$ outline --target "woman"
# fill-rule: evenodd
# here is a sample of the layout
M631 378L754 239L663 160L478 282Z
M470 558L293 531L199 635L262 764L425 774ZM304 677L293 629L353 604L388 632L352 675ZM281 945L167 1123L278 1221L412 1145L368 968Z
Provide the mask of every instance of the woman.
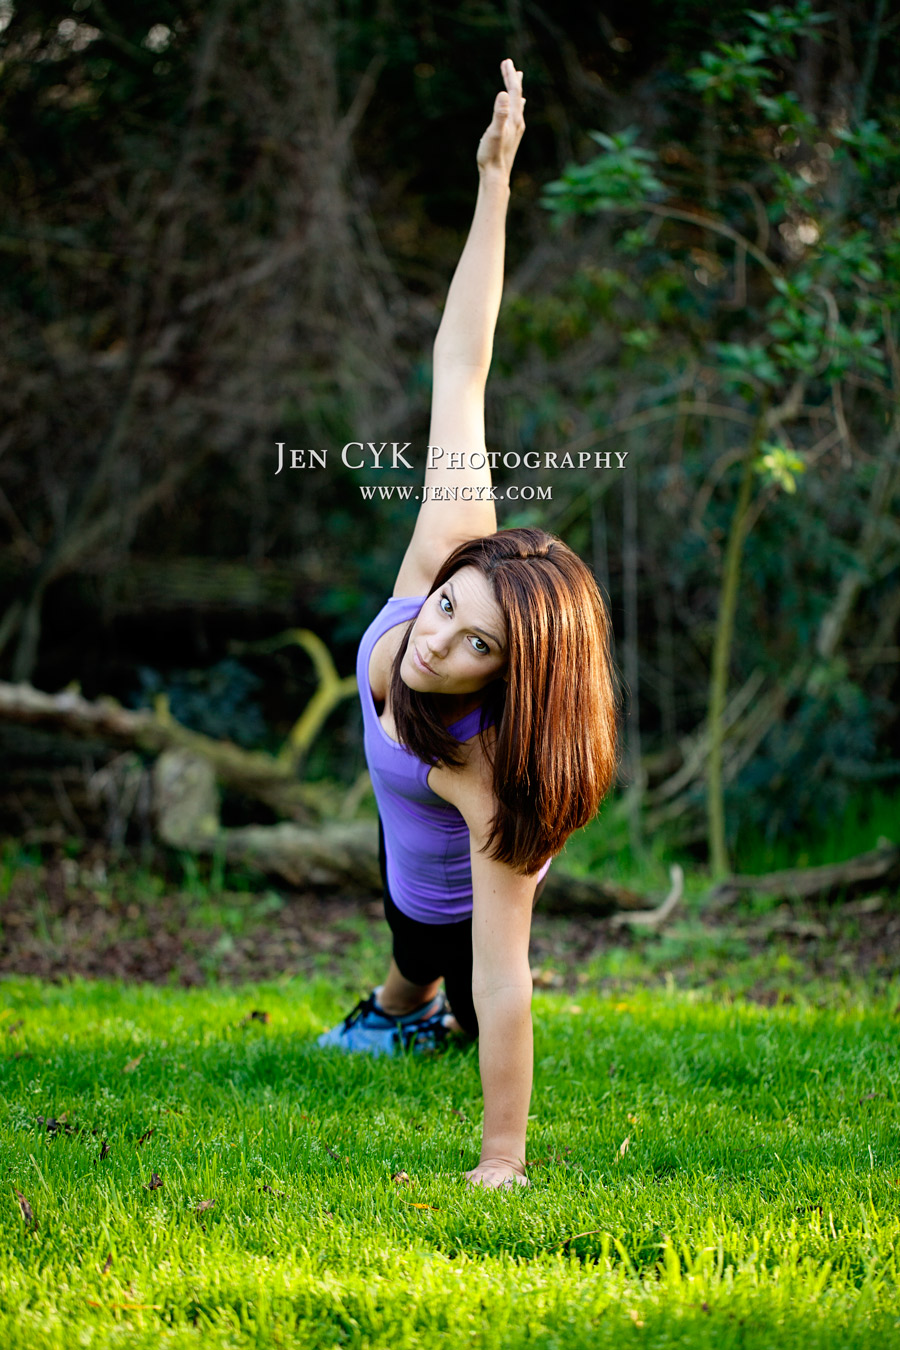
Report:
M511 166L524 130L522 75L508 58L500 65L507 89L496 96L492 120L478 147L479 189L472 228L453 279L434 347L432 418L429 445L444 448L426 470L424 499L392 595L361 641L358 669L366 752L381 817L386 916L393 933L393 956L386 980L318 1043L353 1051L390 1054L400 1045L434 1046L452 1031L478 1036L485 1114L480 1162L466 1175L470 1185L525 1185L525 1138L532 1083L531 977L528 954L532 908L549 862L571 832L592 818L610 784L615 768L615 701L606 612L590 571L562 542L536 528L498 531L484 440L484 395L502 289L505 226ZM453 450L482 468L444 469ZM440 489L469 489L446 501Z

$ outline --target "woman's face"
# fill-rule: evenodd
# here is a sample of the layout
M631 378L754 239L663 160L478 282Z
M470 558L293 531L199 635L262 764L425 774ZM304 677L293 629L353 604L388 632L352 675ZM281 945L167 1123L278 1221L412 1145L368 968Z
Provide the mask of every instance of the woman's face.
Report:
M505 620L487 579L474 567L463 567L426 599L413 626L400 669L400 676L408 687L419 692L459 695L478 691L502 674L507 666L507 637Z

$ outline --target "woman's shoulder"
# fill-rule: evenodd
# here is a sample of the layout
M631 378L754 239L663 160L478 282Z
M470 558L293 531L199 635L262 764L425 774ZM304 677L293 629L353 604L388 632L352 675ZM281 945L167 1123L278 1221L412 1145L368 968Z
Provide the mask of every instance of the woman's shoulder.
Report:
M461 762L456 766L436 765L429 772L428 785L439 797L455 806L471 825L471 818L491 819L495 811L496 801L493 785L492 752L497 730L492 726L486 729L483 736L479 734L460 744Z
M377 701L383 701L390 681L390 670L402 638L403 626L417 615L425 597L394 596L387 601L364 634L360 647L360 655L368 655L368 672L370 686Z

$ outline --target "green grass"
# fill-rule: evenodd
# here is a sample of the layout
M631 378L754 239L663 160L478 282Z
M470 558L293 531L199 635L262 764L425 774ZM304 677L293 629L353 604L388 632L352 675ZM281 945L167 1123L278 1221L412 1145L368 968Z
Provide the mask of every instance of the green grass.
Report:
M822 823L806 837L792 834L772 840L764 840L752 831L744 831L739 837L736 851L736 870L753 874L792 868L822 865L839 862L875 848L880 837L897 843L897 793L874 788L861 792L850 800L840 816Z
M880 837L897 842L897 816L896 793L874 788L861 791L849 801L842 814L821 821L805 835L796 831L768 840L758 828L743 826L731 847L731 870L744 874L760 874L778 870L822 865L842 861L875 848ZM634 853L630 840L624 799L621 792L614 792L603 806L597 818L569 838L564 855L566 868L579 875L592 875L642 890L666 890L669 864L681 860L699 896L709 886L704 864L686 859L684 847L679 846L677 821L669 838L664 830L646 835L642 852ZM706 850L701 846L697 852L701 858Z
M577 995L535 994L536 1073L529 1141L531 1189L507 1193L465 1191L460 1176L478 1160L480 1092L475 1049L385 1061L310 1050L311 1037L347 1009L341 984L315 977L227 990L5 980L0 987L0 1343L5 1347L193 1346L503 1347L680 1347L796 1350L900 1345L897 1293L900 1199L896 987L823 1008L805 1000L771 1009L669 988L601 998L586 984ZM38 1226L24 1221L13 1190L27 1197ZM36 1121L66 1116L55 1133ZM245 1020L253 1009L266 1010L270 1021Z

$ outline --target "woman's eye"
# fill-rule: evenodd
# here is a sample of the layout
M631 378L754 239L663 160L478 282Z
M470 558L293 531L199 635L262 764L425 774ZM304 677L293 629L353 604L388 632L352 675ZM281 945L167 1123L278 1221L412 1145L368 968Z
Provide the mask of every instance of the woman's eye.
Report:
M453 608L448 597L442 594L439 599L439 604L444 613L450 614Z
M481 638L475 637L473 639L473 645L476 651L480 654L486 654L490 651L488 646Z

